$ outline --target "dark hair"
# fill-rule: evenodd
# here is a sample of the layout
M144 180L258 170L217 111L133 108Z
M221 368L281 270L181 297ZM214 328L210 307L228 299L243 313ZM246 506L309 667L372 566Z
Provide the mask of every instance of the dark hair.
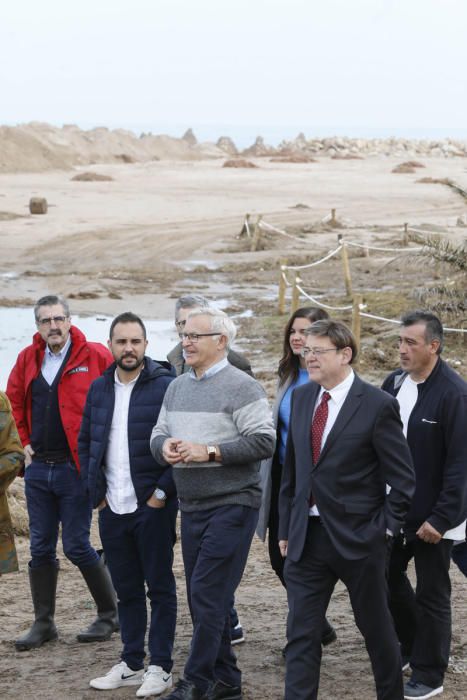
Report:
M350 365L354 361L358 353L358 347L354 336L350 328L342 322L328 319L316 321L308 330L307 328L304 334L321 337L328 337L334 346L339 350L349 347L353 353L349 363Z
M142 329L145 341L147 337L146 329L144 324L141 318L132 312L128 311L129 312L124 312L117 316L112 322L110 328L109 335L110 341L112 338L114 329L117 324L122 323L138 323Z
M191 309L199 307L202 308L206 308L210 306L209 301L204 297L200 295L195 294L191 295L186 295L179 298L176 303L175 308L175 316L177 320L179 310L182 308L187 308Z
M39 308L44 306L48 306L61 305L65 314L67 318L70 316L70 312L68 303L63 297L55 295L47 295L40 298L36 303L34 307L34 313L36 322L39 320Z
M316 321L329 318L329 314L323 309L316 307L304 307L296 310L289 319L284 329L283 350L283 354L279 364L278 372L280 385L282 385L290 378L292 382L296 380L299 374L300 362L298 357L293 354L290 345L290 334L293 323L298 318L303 318L310 321L310 326Z
M438 340L439 346L436 354L440 355L443 348L443 342L444 336L443 327L439 318L433 313L420 310L416 310L403 315L401 319L401 325L404 327L408 327L420 323L425 323L425 341L427 344L434 340Z

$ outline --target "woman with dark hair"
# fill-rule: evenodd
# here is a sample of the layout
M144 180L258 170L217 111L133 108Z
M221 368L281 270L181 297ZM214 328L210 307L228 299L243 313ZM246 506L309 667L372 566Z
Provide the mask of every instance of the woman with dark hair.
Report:
M309 381L304 359L301 354L305 339L304 331L315 321L330 318L325 310L314 307L304 307L295 311L285 325L283 344L283 352L278 369L279 378L276 398L273 407L273 417L277 432L277 441L275 453L272 459L264 460L261 465L261 480L263 492L257 530L258 536L264 541L268 530L268 546L271 565L284 587L286 586L283 574L284 560L278 547L278 499L289 424L292 392L297 387ZM329 644L337 638L335 632L327 620L322 639L323 644Z

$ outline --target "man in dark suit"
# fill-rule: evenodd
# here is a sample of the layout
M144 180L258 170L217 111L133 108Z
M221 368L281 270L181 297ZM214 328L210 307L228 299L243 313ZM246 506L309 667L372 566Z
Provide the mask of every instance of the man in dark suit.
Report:
M350 330L343 323L322 319L310 326L303 351L311 381L293 393L290 425L279 504L279 547L286 558L284 574L287 585L289 609L287 631L285 700L315 700L318 692L321 655L321 635L327 607L336 582L341 579L348 589L357 625L364 637L374 673L378 700L401 700L403 696L401 659L399 647L388 605L385 571L388 549L393 536L399 533L414 490L414 475L410 453L403 435L397 402L383 392L362 381L353 371L351 365L357 354L356 342Z

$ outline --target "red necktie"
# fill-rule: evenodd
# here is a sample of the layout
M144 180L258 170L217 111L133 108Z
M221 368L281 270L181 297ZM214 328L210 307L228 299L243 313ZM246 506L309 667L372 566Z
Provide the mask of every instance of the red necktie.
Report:
M321 401L316 410L312 421L311 430L311 440L313 464L316 464L320 456L322 439L328 416L328 402L331 397L329 393L325 391L322 396ZM315 503L313 494L310 494L309 504L311 508Z
M331 397L329 393L325 391L322 396L321 401L316 410L313 419L311 429L311 438L313 462L315 465L320 457L322 439L328 416L328 402Z

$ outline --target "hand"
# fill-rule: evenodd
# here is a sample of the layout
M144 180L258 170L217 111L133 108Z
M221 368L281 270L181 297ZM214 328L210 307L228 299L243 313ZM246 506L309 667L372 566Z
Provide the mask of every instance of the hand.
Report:
M279 549L282 557L285 558L287 555L288 544L288 540L280 540L279 543Z
M166 500L159 499L152 495L146 502L147 505L152 508L157 509L164 508L166 504Z
M104 499L98 504L97 509L98 512L102 510L108 506L106 499Z
M439 543L443 536L426 520L421 526L416 533L417 536L426 543L435 544Z
M34 450L33 450L31 445L30 444L24 447L25 459L25 468L29 467L32 461L33 456L34 454Z
M167 438L163 444L162 451L163 456L166 462L170 464L176 464L182 460L178 451L178 446L181 442L181 440L174 438Z
M207 462L209 458L207 452L206 444L200 444L184 441L179 441L178 448L178 453L184 463L193 462L201 463L203 462Z

